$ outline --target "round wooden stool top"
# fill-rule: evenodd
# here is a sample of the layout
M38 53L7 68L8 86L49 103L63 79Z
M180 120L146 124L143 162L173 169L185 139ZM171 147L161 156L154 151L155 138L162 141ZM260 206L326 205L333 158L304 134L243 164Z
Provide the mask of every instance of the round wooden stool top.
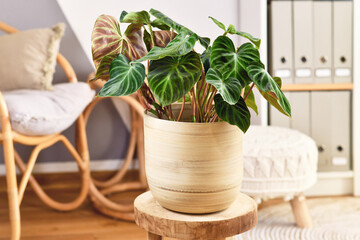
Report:
M242 233L249 230L255 226L257 222L257 204L253 199L244 194L240 193L238 197L228 209L214 213L197 215L191 214L185 214L171 211L164 208L157 203L150 192L146 192L137 197L134 202L135 214L135 220L137 224L148 232L155 235L181 239L222 239Z

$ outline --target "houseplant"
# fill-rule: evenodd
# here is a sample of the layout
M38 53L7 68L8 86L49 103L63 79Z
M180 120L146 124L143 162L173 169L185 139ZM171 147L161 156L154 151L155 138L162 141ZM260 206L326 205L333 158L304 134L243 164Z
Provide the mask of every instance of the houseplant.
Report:
M256 87L267 101L285 115L291 116L290 104L281 90L281 79L270 76L261 62L259 52L260 40L247 33L237 31L233 25L226 27L214 18L210 17L217 26L224 30L224 34L216 38L211 47L209 38L201 37L187 28L177 23L159 11L153 9L149 11L129 12L122 11L119 22L128 24L124 34L120 30L120 23L113 17L103 14L96 20L92 36L92 50L94 63L97 69L94 79L107 81L99 92L98 96L123 96L136 93L139 100L146 110L144 115L146 172L150 190L161 205L170 209L183 212L196 213L212 212L224 209L235 199L240 187L242 176L242 161L241 154L242 132L246 132L250 124L250 108L258 113L253 91ZM235 34L250 40L236 49L228 34ZM194 51L194 46L197 41L205 48L201 54ZM155 19L151 20L150 13ZM147 70L143 64L147 64Z

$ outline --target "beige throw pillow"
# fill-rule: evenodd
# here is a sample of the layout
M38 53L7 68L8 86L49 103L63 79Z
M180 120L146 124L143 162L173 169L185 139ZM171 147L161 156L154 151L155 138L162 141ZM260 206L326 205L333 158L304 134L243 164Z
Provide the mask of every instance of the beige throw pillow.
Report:
M52 85L53 75L55 71L56 59L59 49L60 41L65 29L64 23L60 23L51 28L39 29L31 30L0 36L0 91L6 91L18 89L29 89L52 90Z

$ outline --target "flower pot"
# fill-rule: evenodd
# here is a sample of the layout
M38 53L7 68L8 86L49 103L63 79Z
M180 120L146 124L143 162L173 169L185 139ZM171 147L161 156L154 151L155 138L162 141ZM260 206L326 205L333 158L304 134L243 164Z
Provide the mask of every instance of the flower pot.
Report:
M242 132L236 127L225 122L207 123L178 122L159 119L149 113L145 113L144 120L145 154L145 168L150 191L159 204L168 209L185 213L207 213L219 211L228 208L236 198L240 190L243 173L242 150Z

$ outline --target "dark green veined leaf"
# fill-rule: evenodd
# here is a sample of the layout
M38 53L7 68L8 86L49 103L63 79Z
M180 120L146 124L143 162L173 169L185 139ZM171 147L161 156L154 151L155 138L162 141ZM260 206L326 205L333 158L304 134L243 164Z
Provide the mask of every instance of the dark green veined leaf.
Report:
M145 68L143 64L139 63L130 63L128 59L124 55L120 54L111 62L110 69L110 79L105 84L99 92L99 96L124 96L129 95L133 93L140 88L145 78Z
M151 26L154 27L155 27L162 30L170 30L170 27L162 22L160 19L155 19L155 20L151 22Z
M251 81L246 71L246 67L251 63L260 61L260 56L258 50L250 43L246 43L240 46L237 52L231 39L225 36L219 36L214 42L212 47L211 54L211 68L215 68L220 71L225 79L232 77L238 79L243 87Z
M216 112L221 119L231 124L231 125L235 125L239 127L244 133L246 132L250 125L250 120L251 116L247 106L246 105L242 97L240 97L240 98L236 104L232 105L223 100L223 99L220 94L216 94L214 99L215 103L215 108Z
M119 23L117 21L114 17L107 15L102 15L97 18L94 26L91 39L92 43L92 50L93 60L96 68L99 65L102 58L107 55L118 54L121 52L124 39L121 36Z
M179 57L166 57L159 60L155 60L150 62L148 77L149 86L157 100L159 101L162 106L168 105L176 101L185 95L194 85L198 80L201 74L202 68L200 57L196 52L191 52L186 55Z
M251 35L251 34L244 32L235 31L235 34L239 35L247 39L255 45L258 50L260 48L261 40L261 39L256 38Z
M122 12L120 16L120 22L122 23L126 23L145 24L149 24L150 22L150 16L148 12L143 10L143 11L136 12L132 12L128 13L125 11Z
M124 36L128 44L131 44L131 48L129 45L127 49L134 49L128 54L131 56L130 59L138 59L146 55L147 54L147 50L143 40L142 24L130 24L127 28L124 34Z
M211 50L211 46L210 46L200 55L201 59L204 69L205 75L210 67L210 60Z
M281 90L279 86L266 70L264 69L262 64L258 63L251 63L247 68L247 70L248 74L259 90L263 91L264 92L273 92L277 98L277 100L279 104L285 113L286 115L291 116L291 108L289 103L287 99Z
M147 60L157 60L166 57L175 57L184 55L188 53L193 49L198 37L197 36L196 34L193 34L189 36L188 37L186 31L182 31L179 35L176 36L173 40L169 42L165 48L157 47L156 46L151 49L146 56L138 60L135 61L137 62L141 62Z
M182 32L183 31L187 31L187 35L188 33L190 35L194 33L189 29L178 23L174 21L161 12L152 8L149 12L155 17L168 26L172 28L178 33ZM210 40L209 38L200 37L198 38L201 45L205 48L206 48L209 46Z
M226 28L224 24L214 18L210 16L208 17L219 27L225 31L226 31Z
M94 78L92 81L94 81L100 79L106 81L110 80L109 79L110 65L113 60L114 59L116 58L118 54L114 54L112 55L108 55L102 58L98 67Z
M206 82L214 86L218 91L226 102L232 105L237 103L240 97L242 87L237 79L231 77L227 79L223 79L221 73L217 70L213 68L210 68L207 73L206 76Z
M253 89L251 89L251 92L250 89L251 87L248 85L247 85L244 91L246 95L249 91L250 91L250 92L247 97L245 100L246 105L250 108L254 110L254 111L258 116L258 109L255 101L255 97L253 91Z

